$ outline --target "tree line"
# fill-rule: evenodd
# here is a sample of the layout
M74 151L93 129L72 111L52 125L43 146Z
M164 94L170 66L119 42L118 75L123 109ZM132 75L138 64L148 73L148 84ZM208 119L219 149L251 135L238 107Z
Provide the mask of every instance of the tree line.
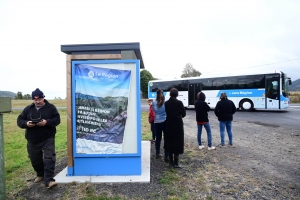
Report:
M32 98L30 94L24 94L23 96L23 93L19 91L18 91L14 99L19 100L31 100ZM58 97L53 98L55 99L59 99L59 100L62 98Z

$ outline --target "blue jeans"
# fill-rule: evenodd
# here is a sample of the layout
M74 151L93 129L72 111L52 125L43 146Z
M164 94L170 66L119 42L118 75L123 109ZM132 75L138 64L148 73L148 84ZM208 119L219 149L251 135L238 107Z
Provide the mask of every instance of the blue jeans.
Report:
M233 136L232 132L231 128L232 130L232 121L219 121L220 132L221 142L222 145L225 145L225 126L226 128L229 140L229 144L232 145L232 140Z
M207 134L208 146L211 147L212 145L212 135L211 128L209 122L205 123L207 124L201 125L203 124L197 124L198 130L197 138L199 146L203 145L202 144L201 137L202 133L202 129L203 125L204 127L206 130Z
M155 123L156 135L155 148L156 146L156 154L160 154L160 147L163 134L164 136L166 132L166 123L165 121L161 123ZM165 157L168 156L168 153L165 149Z

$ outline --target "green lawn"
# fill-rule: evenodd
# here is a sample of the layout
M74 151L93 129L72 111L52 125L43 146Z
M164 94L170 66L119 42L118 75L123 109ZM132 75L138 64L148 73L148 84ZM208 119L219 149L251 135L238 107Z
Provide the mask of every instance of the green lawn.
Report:
M18 127L16 123L17 118L21 111L13 111L9 113L3 113L4 148L5 168L6 190L7 194L13 194L26 187L26 181L35 177L35 173L31 166L30 160L29 160L26 148L26 140L24 134L25 130ZM61 117L61 124L57 126L56 143L56 147L57 161L58 161L67 155L67 119L66 110L59 110ZM142 118L142 140L151 140L151 134L150 127L148 121L148 112L143 112L141 116ZM12 101L13 107L24 107L33 101L22 100L18 101ZM65 106L65 100L49 100L57 106Z

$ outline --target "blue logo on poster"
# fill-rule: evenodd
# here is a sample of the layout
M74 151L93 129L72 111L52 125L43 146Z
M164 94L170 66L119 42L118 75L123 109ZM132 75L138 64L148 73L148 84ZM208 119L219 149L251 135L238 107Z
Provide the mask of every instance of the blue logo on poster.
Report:
M93 71L89 71L88 76L91 78L95 77L94 76L94 72Z

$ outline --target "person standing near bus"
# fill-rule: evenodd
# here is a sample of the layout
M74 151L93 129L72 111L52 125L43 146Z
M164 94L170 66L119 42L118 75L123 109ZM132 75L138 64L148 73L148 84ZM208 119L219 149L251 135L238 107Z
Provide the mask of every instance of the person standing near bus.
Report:
M152 107L154 111L155 115L154 122L156 133L156 139L155 143L156 151L156 157L157 159L161 157L163 156L160 153L160 149L162 137L164 138L164 142L165 142L166 126L166 114L165 107L164 102L165 104L165 98L162 90L158 89L156 93L156 100L152 102ZM164 158L165 162L168 162L169 160L168 153L165 148L165 152Z
M224 91L220 96L220 100L217 104L214 111L215 115L218 117L220 130L221 143L220 146L223 147L225 146L225 126L227 131L227 132L229 140L229 145L231 146L233 145L233 141L232 126L233 115L236 111L236 107L234 103L230 100L227 98L227 94Z
M203 92L199 92L197 95L197 99L195 103L196 119L198 131L197 135L197 139L199 147L199 149L203 149L204 147L204 145L202 145L201 137L202 133L202 127L204 126L205 130L206 128L208 145L208 150L214 150L215 148L216 147L212 146L212 134L210 125L208 117L208 112L210 111L210 107L209 106L205 101L206 96L205 95Z
M170 90L170 98L165 103L165 107L167 116L166 121L165 147L169 154L169 165L175 168L180 168L182 167L178 164L179 162L179 154L183 154L184 150L184 129L182 117L183 119L186 115L186 112L182 102L178 100L177 101L178 91L175 87Z

